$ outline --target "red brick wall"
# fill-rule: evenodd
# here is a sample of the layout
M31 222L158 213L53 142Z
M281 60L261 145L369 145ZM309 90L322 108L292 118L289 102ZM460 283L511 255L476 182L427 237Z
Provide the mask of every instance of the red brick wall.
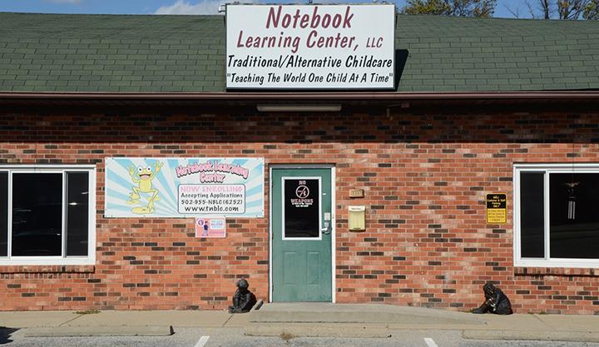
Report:
M508 294L517 313L533 312L599 314L599 274L596 270L513 268L512 190L512 163L517 162L599 162L599 114L530 114L364 114L322 115L246 114L135 114L113 111L70 114L66 111L39 115L7 113L0 115L0 163L32 163L97 164L97 257L96 266L38 267L0 266L0 310L151 309L223 309L230 304L238 277L247 277L254 293L267 300L269 259L268 218L227 220L227 238L203 241L195 237L192 219L104 219L104 158L116 156L149 157L264 157L266 165L288 163L324 163L336 165L337 213L337 303L379 303L433 307L467 311L482 303L482 283L492 281ZM485 219L485 194L502 191L508 194L509 220L506 225L487 225ZM348 232L347 207L354 204L367 205L366 232ZM349 199L351 188L365 189L364 199ZM268 217L268 187L266 183L265 213Z

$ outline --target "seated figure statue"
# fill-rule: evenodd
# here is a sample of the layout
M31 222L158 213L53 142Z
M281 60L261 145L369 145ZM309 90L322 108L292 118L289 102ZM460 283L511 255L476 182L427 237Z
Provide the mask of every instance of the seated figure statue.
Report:
M497 288L491 283L486 283L483 288L485 299L484 303L479 307L471 312L477 314L487 313L488 312L503 315L508 315L513 313L511 306L510 300L501 290Z
M249 312L256 303L257 301L255 295L249 291L249 284L246 279L241 278L237 283L238 288L235 293L233 297L233 306L229 306L229 313L242 313Z

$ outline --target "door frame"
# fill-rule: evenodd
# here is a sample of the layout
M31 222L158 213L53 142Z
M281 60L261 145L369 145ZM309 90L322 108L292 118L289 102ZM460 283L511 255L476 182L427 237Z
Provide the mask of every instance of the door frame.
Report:
M334 165L330 164L271 164L269 168L269 248L269 302L273 302L273 294L272 290L273 286L273 240L274 236L273 232L273 211L272 207L273 199L273 188L272 173L273 169L330 169L331 175L331 261L331 292L332 303L336 303L336 231L336 179L336 169Z

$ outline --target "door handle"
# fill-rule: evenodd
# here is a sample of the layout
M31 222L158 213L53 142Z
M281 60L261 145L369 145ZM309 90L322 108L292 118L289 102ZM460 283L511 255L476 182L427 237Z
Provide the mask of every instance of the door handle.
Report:
M321 229L322 234L325 235L329 235L330 233L330 222L326 221L328 222L324 222L324 228Z

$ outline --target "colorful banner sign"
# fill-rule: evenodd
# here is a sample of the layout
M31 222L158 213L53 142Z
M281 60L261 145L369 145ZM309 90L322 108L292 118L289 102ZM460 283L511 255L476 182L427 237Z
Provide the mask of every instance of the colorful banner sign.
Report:
M354 4L334 5L236 5L228 4L226 8L227 46L226 55L226 87L232 89L394 89L395 49L395 4L359 5Z
M145 216L168 217L182 217L212 215L228 217L264 217L264 162L263 158L106 158L106 176L105 217L134 217Z

